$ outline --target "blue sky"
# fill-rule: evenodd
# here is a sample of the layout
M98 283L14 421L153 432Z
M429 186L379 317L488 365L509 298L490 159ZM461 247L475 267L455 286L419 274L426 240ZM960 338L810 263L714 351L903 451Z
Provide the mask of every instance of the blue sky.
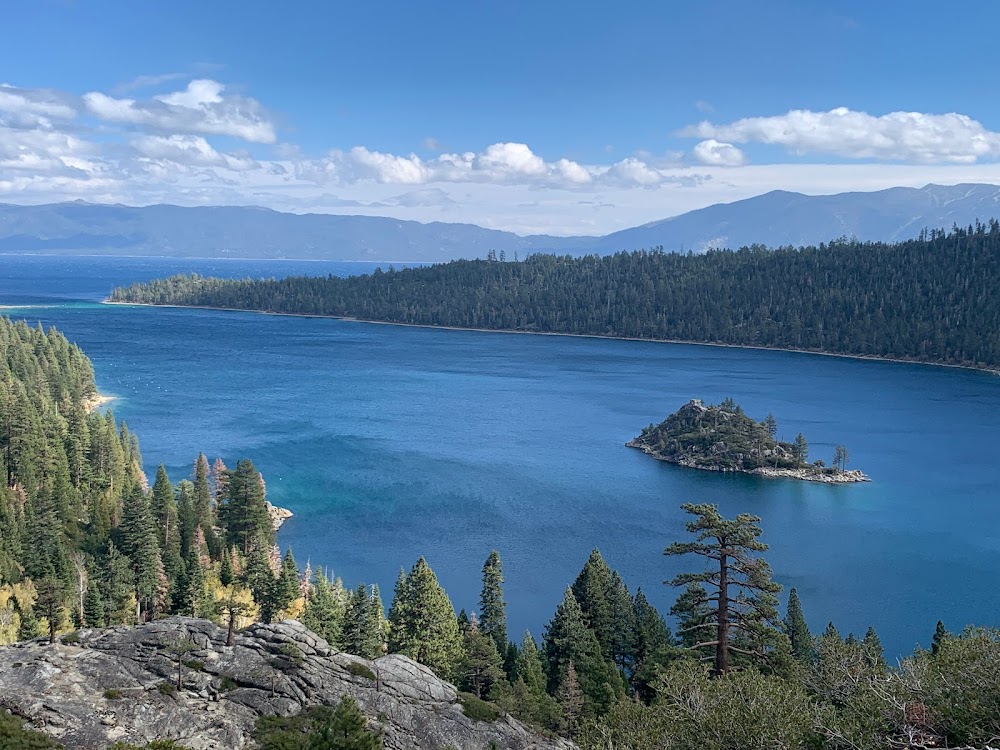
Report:
M81 0L9 0L4 4L0 59L0 201L27 203L80 199L102 202L265 205L282 210L380 214L424 221L466 221L524 232L599 233L778 188L814 193L968 181L1000 182L1000 113L993 93L999 64L979 32L1000 22L1000 7L985 3L875 2L446 2L325 3L199 2L146 3Z

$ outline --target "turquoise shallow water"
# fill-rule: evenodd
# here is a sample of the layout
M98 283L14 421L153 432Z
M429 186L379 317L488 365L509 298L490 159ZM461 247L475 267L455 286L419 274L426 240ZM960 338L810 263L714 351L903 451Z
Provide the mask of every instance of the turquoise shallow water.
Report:
M892 655L928 643L938 617L953 629L970 622L999 625L998 574L1000 377L978 372L787 353L607 340L447 331L242 313L104 306L96 303L115 283L185 270L239 276L359 272L359 264L28 258L0 257L0 305L32 304L10 314L58 326L93 358L101 390L121 397L113 408L139 435L149 472L162 460L175 481L186 476L199 449L232 463L249 455L265 474L271 500L297 513L279 535L300 561L331 566L347 583L378 582L389 597L397 571L425 554L459 608L476 609L481 564L492 547L502 552L512 633L540 632L592 547L599 547L633 589L639 584L666 611L674 594L660 583L681 569L682 562L661 556L664 546L683 535L682 501L716 501L727 515L745 511L760 514L777 580L799 589L810 625L817 630L833 619L843 633L875 625ZM692 397L715 401L733 396L753 416L774 412L786 439L801 431L810 439L812 457L830 460L836 442L849 446L853 465L872 475L872 484L836 487L699 472L665 465L623 446L624 442Z

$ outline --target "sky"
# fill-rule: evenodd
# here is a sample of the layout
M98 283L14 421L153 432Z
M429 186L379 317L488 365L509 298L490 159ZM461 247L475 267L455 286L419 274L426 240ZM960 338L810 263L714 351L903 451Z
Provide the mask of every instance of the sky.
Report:
M777 189L822 194L893 187L1000 181L1000 100L994 95L1000 64L981 31L1000 23L1000 5L984 2L765 0L638 2L447 0L364 2L240 1L5 0L0 15L0 202L26 204L76 200L122 204L257 205L284 211L380 215L423 221L466 222L528 234L601 234Z

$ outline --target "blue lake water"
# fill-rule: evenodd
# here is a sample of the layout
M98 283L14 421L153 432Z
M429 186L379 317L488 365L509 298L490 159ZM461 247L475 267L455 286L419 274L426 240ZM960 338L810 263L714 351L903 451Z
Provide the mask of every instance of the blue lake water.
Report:
M798 587L810 625L817 631L832 619L844 633L875 626L892 656L928 643L938 618L952 628L1000 622L998 595L1000 377L971 371L800 354L625 341L434 330L330 320L191 310L116 307L97 304L114 284L185 271L231 276L365 273L367 264L0 256L0 305L24 305L7 314L58 326L92 358L101 390L119 397L113 408L138 433L149 473L163 461L175 482L188 475L198 450L232 464L249 456L265 474L270 500L296 512L279 535L300 562L329 566L349 584L378 582L388 600L399 569L425 554L458 608L477 609L481 564L493 547L503 556L511 634L530 628L538 636L591 549L598 546L634 591L638 585L666 612L675 594L661 583L686 566L661 554L666 544L683 537L682 502L715 502L727 516L746 511L760 515L778 582ZM853 465L872 475L872 484L835 487L702 472L661 464L622 444L693 397L715 402L729 395L759 419L772 410L786 440L802 431L810 441L811 457L830 460L836 442L849 446Z

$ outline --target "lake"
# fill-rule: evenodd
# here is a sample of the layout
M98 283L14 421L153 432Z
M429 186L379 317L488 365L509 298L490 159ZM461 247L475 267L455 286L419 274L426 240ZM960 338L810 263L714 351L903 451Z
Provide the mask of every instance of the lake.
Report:
M929 643L937 619L956 630L968 623L998 624L998 577L1000 377L966 370L787 353L688 345L423 329L322 319L194 310L99 305L113 285L186 271L226 276L341 275L370 271L369 264L0 256L0 305L17 306L6 314L57 326L92 358L100 390L118 397L112 408L138 434L149 476L162 461L175 482L186 477L199 450L234 464L247 456L264 472L270 500L295 512L278 537L302 565L328 566L349 585L379 583L388 606L397 572L425 555L458 608L477 609L481 565L492 548L503 556L511 637L529 627L537 638L592 548L598 547L634 591L638 585L666 613L676 594L661 582L696 562L663 557L663 547L684 537L682 502L716 502L726 516L748 511L760 516L775 578L798 589L810 627L818 632L832 619L844 635L875 626L892 657ZM658 421L693 397L716 403L729 395L757 419L773 411L785 440L802 431L810 442L810 458L830 461L837 442L850 448L851 464L873 477L871 484L834 486L701 472L658 462L623 445L651 421Z

